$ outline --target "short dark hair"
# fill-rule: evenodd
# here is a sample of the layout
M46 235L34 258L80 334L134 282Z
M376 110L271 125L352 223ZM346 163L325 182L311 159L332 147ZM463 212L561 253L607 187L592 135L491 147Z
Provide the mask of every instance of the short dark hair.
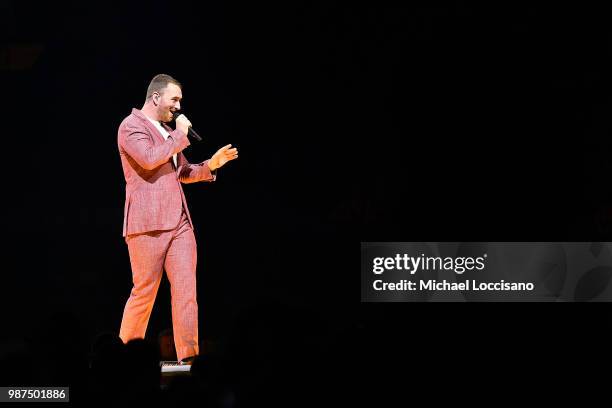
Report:
M148 87L146 96L146 100L150 99L155 92L161 93L161 91L167 87L170 82L176 85L180 88L183 86L175 79L169 75L165 74L159 74L154 76L150 83Z

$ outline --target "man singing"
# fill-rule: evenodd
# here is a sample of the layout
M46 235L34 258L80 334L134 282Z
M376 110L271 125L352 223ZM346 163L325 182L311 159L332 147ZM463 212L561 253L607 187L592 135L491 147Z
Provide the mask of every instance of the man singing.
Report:
M144 336L164 269L171 285L171 300L173 329L177 358L184 364L189 364L199 352L198 337L198 310L196 296L196 275L197 249L191 218L181 184L215 180L217 169L238 157L238 151L229 144L218 150L210 159L198 164L189 163L182 151L190 145L187 135L191 122L183 115L176 117L176 129L172 130L166 123L173 119L173 114L181 109L182 92L180 83L169 75L161 74L154 77L148 87L145 102L141 110L135 109L120 124L118 132L118 146L126 184L123 232L128 248L132 272L133 288L125 306L120 331L120 337L124 343Z

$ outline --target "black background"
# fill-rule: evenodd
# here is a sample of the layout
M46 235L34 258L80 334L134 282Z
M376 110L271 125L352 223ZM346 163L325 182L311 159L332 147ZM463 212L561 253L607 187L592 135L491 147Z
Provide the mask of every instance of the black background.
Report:
M4 149L5 258L3 280L4 343L16 345L42 337L79 332L84 349L98 332L117 331L131 282L127 249L121 236L124 184L116 143L117 126L133 107L141 108L149 80L157 73L168 73L183 83L183 109L205 140L184 152L193 163L204 160L227 142L239 147L240 158L221 170L217 183L185 185L199 247L198 287L201 338L222 344L243 320L253 319L281 331L286 324L329 344L350 339L366 346L362 356L402 334L421 333L419 345L444 344L443 339L467 332L479 339L486 334L515 345L539 333L550 347L576 331L592 335L607 324L608 305L586 311L565 306L536 313L527 305L428 306L359 304L359 242L364 241L573 241L610 240L610 147L609 136L611 40L607 9L592 6L527 4L491 6L467 2L412 2L408 5L322 2L152 2L148 3L70 2L39 3L10 1L2 6ZM153 334L170 325L169 288L163 281L148 331Z

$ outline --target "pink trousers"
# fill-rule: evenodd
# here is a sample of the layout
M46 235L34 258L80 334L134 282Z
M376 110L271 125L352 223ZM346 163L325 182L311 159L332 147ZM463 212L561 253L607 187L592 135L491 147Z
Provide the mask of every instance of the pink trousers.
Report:
M137 338L144 338L146 330L163 273L165 269L171 288L171 302L173 329L177 358L180 359L199 354L198 333L198 307L196 297L196 278L197 248L194 234L184 211L180 221L175 230L155 231L139 234L130 235L126 237L132 270L133 288L125 306L120 331L120 337L124 343Z

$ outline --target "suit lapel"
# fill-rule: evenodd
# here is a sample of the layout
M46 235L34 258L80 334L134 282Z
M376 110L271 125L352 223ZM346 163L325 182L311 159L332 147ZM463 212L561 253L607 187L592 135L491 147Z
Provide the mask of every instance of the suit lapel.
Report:
M149 130L153 137L157 136L157 141L160 143L164 143L165 141L164 137L148 118L139 110L133 108L132 113L133 114L141 120Z
M175 167L174 163L174 159L173 161L171 157L172 166L176 169L181 166L181 160L182 152L178 152L177 155L177 163ZM169 126L165 123L162 123L162 127L167 131L171 134L174 130Z
M166 140L163 136L155 126L139 109L133 108L132 110L132 114L139 118L144 124L153 136L153 138L157 138L158 144L163 144ZM181 153L177 153L177 166L174 165L174 161L172 157L170 157L170 163L175 170L180 166L180 160ZM163 123L162 122L162 126L169 132L174 131L170 127Z

